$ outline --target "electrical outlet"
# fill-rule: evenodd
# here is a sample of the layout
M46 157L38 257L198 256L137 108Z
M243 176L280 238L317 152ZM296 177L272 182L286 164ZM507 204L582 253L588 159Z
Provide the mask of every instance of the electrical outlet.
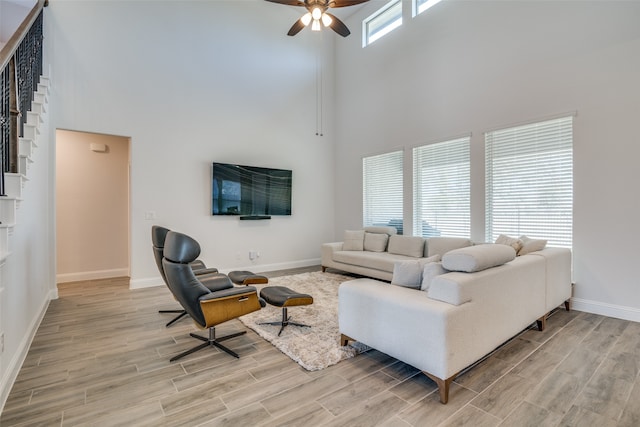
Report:
M153 220L157 219L156 212L154 211L146 211L145 214L145 220Z
M257 252L254 250L250 250L249 253L249 259L251 260L255 260L258 256L258 252Z

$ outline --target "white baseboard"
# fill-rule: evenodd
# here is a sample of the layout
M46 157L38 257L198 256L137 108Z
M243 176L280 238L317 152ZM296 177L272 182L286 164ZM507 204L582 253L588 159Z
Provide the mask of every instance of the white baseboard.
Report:
M571 307L576 310L625 320L640 322L640 309L624 306L610 304L596 301L577 298L571 298Z
M122 268L120 269L102 270L82 272L62 274L57 274L56 279L57 283L63 283L87 280L105 279L119 277L129 276L129 268Z
M283 263L267 264L258 264L229 268L221 268L219 272L227 274L231 271L247 270L256 273L287 269L308 267L316 265L320 265L320 258L316 259L310 259ZM164 285L163 279L159 276L149 278L135 279L130 280L130 289L139 289Z
M311 259L288 262L281 263L267 264L253 264L246 266L237 267L229 268L222 268L219 270L223 273L227 274L231 271L238 270L236 271L245 270L257 273L287 269L308 267L316 265L320 265L321 260L318 258L316 259Z
M159 286L163 286L165 285L163 280L159 275L156 277L140 279L131 279L130 282L129 289L139 289Z
M14 356L5 370L5 374L0 380L0 413L2 413L5 404L14 383L25 360L31 344L48 308L50 300L46 299L40 308L40 311L29 326L27 333L22 339Z

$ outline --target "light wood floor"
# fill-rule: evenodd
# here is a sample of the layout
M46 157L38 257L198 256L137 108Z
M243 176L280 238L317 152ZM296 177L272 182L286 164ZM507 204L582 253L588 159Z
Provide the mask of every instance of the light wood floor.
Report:
M546 332L527 330L461 376L452 386L448 405L439 404L434 384L414 368L374 350L321 371L307 372L253 332L225 342L242 356L239 360L210 348L169 364L169 357L198 343L187 334L196 329L188 318L167 329L163 326L171 317L157 311L178 307L165 287L129 291L127 279L80 282L59 285L59 299L51 302L0 418L0 426L69 426L84 425L107 426L229 426L280 425L313 427L318 425L379 426L636 426L640 425L640 324L585 313L558 311L549 319ZM219 327L219 334L245 328L236 319Z

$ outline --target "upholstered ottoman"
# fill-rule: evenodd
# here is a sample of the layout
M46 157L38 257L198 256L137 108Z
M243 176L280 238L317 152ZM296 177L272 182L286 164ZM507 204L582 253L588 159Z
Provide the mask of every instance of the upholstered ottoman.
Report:
M288 307L308 305L313 303L313 297L307 294L303 294L282 286L266 286L260 292L260 297L265 300L268 304L279 307L282 307L282 321L260 323L262 324L277 325L281 326L278 337L287 325L291 325L303 327L309 327L311 326L291 321L287 311Z

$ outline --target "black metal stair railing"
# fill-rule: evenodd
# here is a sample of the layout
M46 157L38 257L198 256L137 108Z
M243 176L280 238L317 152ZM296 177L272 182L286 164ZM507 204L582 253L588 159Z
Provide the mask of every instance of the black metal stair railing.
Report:
M39 81L43 68L42 58L43 44L43 7L47 5L45 0L39 0L17 31L0 52L1 67L0 76L0 167L0 196L6 196L5 185L5 173L9 172L14 173L18 172L18 151L19 137L24 136L24 126L28 118L27 112L32 108L33 97L38 88Z

